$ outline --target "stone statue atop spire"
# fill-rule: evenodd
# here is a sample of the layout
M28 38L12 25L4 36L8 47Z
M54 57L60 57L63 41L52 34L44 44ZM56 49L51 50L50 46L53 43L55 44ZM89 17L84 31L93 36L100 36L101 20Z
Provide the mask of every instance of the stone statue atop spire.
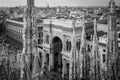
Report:
M116 4L114 0L110 0L109 4L110 12L111 13L115 13L115 9L116 5L114 4Z

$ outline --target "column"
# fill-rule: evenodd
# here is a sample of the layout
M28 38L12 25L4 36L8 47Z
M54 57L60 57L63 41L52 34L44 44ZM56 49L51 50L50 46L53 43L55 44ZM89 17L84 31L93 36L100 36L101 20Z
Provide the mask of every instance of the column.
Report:
M69 65L70 63L69 68L70 66L69 71L69 80L72 80L72 61L70 59Z
M53 62L54 60L52 52L49 56L49 71L53 69L54 65Z
M46 58L45 58L47 56L45 55L45 51L43 51L43 53L42 53L42 58L43 60L42 60L42 71L41 71L41 76L43 74L44 71L45 61ZM44 49L43 49L44 50Z
M49 54L49 72L51 69L51 54Z
M65 68L65 62L63 58L62 60L62 64L63 62L62 69L62 77L64 80Z
M90 35L90 39L92 40L93 39L93 35Z

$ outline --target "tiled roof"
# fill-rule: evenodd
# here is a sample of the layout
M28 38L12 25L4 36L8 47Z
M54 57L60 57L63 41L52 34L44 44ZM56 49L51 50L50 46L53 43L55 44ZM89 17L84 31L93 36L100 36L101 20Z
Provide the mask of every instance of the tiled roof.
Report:
M0 13L0 15L6 15L6 13L5 12L1 10Z
M104 43L100 43L99 41L99 45L102 46L106 46L106 44Z
M104 31L98 31L97 33L98 37L100 37L106 34Z
M107 24L107 20L100 20L96 23L103 24Z

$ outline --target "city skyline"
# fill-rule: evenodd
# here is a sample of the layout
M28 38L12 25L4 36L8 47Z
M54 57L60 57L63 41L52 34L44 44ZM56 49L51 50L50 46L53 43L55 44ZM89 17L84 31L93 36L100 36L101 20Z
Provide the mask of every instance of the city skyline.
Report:
M35 6L41 7L42 6L43 7L44 5L44 7L48 5L51 6L108 6L108 4L110 0L48 0L50 1L44 0L35 0ZM25 6L27 1L28 0L1 0L0 3L0 7L10 7L21 6ZM120 4L120 0L115 0L117 5L119 6Z
M0 0L0 6L9 6L7 7L0 7L0 80L120 80L120 55L119 57L120 49L120 5L118 0L60 0L5 0Z

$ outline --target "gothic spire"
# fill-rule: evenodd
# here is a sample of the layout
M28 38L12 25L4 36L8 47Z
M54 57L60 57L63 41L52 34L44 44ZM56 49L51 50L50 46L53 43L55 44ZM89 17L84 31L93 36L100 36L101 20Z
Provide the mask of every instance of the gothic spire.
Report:
M90 63L91 67L90 65L91 70L90 68L91 72L90 76L91 80L100 80L101 76L100 78L100 67L99 69L100 65L100 57L98 56L100 56L98 52L98 43L97 30L97 21L95 16L94 23L94 30L93 43L92 51L91 58L91 65ZM93 75L94 75L94 76L93 77Z
M94 22L94 34L93 39L93 43L97 44L97 21L95 17Z
M82 69L83 74L82 74L83 79L87 79L88 76L87 76L88 74L87 74L87 65L86 64L87 57L86 57L88 55L86 54L86 33L85 33L85 20L83 16L83 28L82 28L82 34L81 34L81 47L80 47L80 56L83 56L83 60L82 60L82 68L81 69ZM80 59L79 59L80 60ZM81 62L81 61L80 62ZM80 63L81 64L81 63ZM81 70L80 71L81 71Z
M76 20L74 19L72 23L73 30L72 37L72 46L70 54L70 65L69 66L70 68L69 71L70 69L69 74L69 80L73 80L71 79L75 78L75 68L74 64L75 60L75 24ZM73 70L73 68L74 68L74 69Z
M83 19L83 24L81 37L81 47L82 49L84 45L85 46L84 44L86 39L85 28L85 19ZM81 48L80 50L82 50Z
M117 69L115 64L116 64L115 58L117 57L118 52L117 48L118 50L117 37L117 31L116 16L116 8L115 1L114 0L110 0L109 5L109 9L108 24L108 36L107 51L107 75L109 80L111 80L110 77L112 77L116 80L117 80L116 76L113 75L117 75L117 70L116 72Z
M25 69L27 74L26 79L27 80L31 80L32 79L31 75L33 67L32 66L33 62L33 58L34 52L36 57L37 49L37 45L36 47L37 43L36 45L37 41L37 36L36 38L37 34L36 35L37 31L37 30L35 26L35 17L34 19L35 16L34 11L35 13L34 9L35 11L34 6L34 0L27 0L27 10L25 11L28 11L24 14L26 14L24 17L25 22L24 25L26 27L22 28L24 29L23 32L23 41L24 39L23 44L23 51L22 51L24 55L25 60L24 61L25 65L24 63L24 69Z

